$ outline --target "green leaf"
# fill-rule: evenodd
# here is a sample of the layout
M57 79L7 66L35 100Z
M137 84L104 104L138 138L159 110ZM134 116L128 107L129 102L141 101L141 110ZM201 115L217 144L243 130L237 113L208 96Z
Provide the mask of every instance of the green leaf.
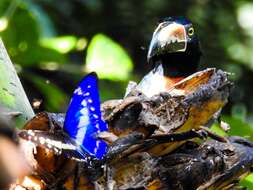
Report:
M223 130L222 130L220 126L217 125L219 124L214 124L213 126L212 124L211 130L215 133L221 136L227 136L227 133Z
M89 72L96 71L100 79L121 80L123 81L128 79L131 72L133 68L133 64L131 59L125 50L117 43L108 37L102 34L96 34L92 39L88 47L86 61L86 66L85 68L87 72Z
M20 2L19 6L15 10L15 11L11 17L12 18L8 18L8 26L5 30L0 33L7 48L13 62L18 64L22 66L36 66L36 64L40 64L43 62L49 62L66 63L66 55L58 52L54 49L42 47L39 42L42 35L41 33L46 33L41 31L39 26L41 24L39 19L38 12L35 14L34 9L28 9L28 4L30 3L26 2L25 4Z
M31 48L30 46L29 51L21 52L19 52L17 56L13 56L13 58L12 59L17 63L24 67L35 67L43 65L47 63L52 62L59 64L63 64L67 62L67 57L64 55L52 49L47 49L49 48L42 47L35 45ZM15 49L10 49L11 52L10 53L13 51L15 51Z
M252 173L249 175L240 182L240 185L244 186L242 187L247 187L247 189L253 189L253 173Z
M40 44L44 47L52 49L58 51L60 53L65 54L76 48L77 43L78 41L77 37L73 36L62 36L60 37L55 37L42 39L40 40Z
M233 117L229 116L226 116L221 118L230 125L230 129L228 133L229 136L239 136L247 138L251 140L253 140L253 129L250 125L243 121L238 118Z
M0 79L0 104L8 108L12 111L16 112L20 112L22 114L17 118L16 119L16 125L19 127L23 126L23 125L26 121L34 116L34 114L31 106L25 93L21 83L8 55L2 42L0 38L0 74L1 72Z
M34 44L36 44L39 38L39 32L36 21L32 16L27 10L23 8L20 8L16 10L11 19L8 20L8 25L7 29L0 33L1 36L7 47L18 47L18 46L21 42L25 42L28 44L28 48L32 46Z
M224 136L239 136L247 138L251 140L253 140L253 127L249 124L242 120L244 118L240 118L231 116L224 116L223 115L222 120L226 122L230 125L230 129L227 133L222 130L218 125L219 124L214 124L211 128L212 131L219 135Z

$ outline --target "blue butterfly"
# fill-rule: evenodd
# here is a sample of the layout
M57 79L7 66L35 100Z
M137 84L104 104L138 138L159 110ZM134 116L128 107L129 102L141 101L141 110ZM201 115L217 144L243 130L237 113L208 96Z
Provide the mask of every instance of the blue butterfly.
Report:
M90 156L94 156L99 159L103 157L106 152L107 145L104 141L97 138L96 134L108 130L107 125L101 118L100 103L99 95L98 91L97 78L96 74L92 73L84 78L77 87L74 92L68 109L66 115L64 125L64 129L69 136L80 146L82 151L87 152Z
M91 73L84 77L77 87L74 91L71 101L66 114L63 129L52 132L35 130L23 130L18 134L22 138L31 141L37 145L50 149L59 154L63 153L67 156L73 159L77 159L81 161L87 161L94 158L100 160L105 156L107 149L107 143L101 139L97 138L98 133L108 130L107 124L103 121L100 108L100 101L98 89L98 79L96 73Z

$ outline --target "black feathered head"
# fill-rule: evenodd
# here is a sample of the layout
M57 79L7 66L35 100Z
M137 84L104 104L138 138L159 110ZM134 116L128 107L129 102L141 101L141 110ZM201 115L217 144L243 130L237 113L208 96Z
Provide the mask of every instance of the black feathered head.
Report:
M196 69L199 62L200 57L201 53L199 45L199 41L192 24L189 20L184 17L169 17L162 20L154 31L150 45L147 57L147 61L150 62L162 61L170 65L167 67L172 67L169 71L173 71L172 75L181 75L179 74L187 75L192 73ZM185 71L185 67L190 67L191 71ZM175 68L179 70L174 72Z

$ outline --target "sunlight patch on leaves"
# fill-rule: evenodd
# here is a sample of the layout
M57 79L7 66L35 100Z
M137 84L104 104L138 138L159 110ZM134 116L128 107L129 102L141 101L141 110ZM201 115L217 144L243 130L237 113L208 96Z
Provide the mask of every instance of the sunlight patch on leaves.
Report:
M4 31L8 26L8 19L5 17L1 17L0 20L0 32Z
M58 37L46 38L40 40L40 44L44 47L49 48L55 50L60 53L65 54L76 48L77 43L78 41L77 37L73 36L62 36Z
M131 72L133 68L133 64L131 59L125 50L117 43L108 37L102 34L96 34L92 39L88 47L86 61L85 70L86 72L90 72L95 71L101 79L119 80L123 81L128 79Z
M253 3L244 3L240 5L237 10L237 19L239 24L245 31L247 33L250 35L252 35L253 29L253 22L252 18L253 14Z

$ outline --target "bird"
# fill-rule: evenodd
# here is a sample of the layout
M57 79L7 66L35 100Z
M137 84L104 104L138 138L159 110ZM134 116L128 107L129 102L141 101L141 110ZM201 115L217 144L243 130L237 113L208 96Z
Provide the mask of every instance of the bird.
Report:
M192 22L186 18L182 16L178 17L168 17L162 20L158 25L154 31L149 47L147 58L147 63L151 64L154 68L146 75L145 75L141 81L136 87L137 90L140 91L148 97L151 97L161 92L165 92L178 82L196 72L198 68L202 54L198 37L193 26Z

